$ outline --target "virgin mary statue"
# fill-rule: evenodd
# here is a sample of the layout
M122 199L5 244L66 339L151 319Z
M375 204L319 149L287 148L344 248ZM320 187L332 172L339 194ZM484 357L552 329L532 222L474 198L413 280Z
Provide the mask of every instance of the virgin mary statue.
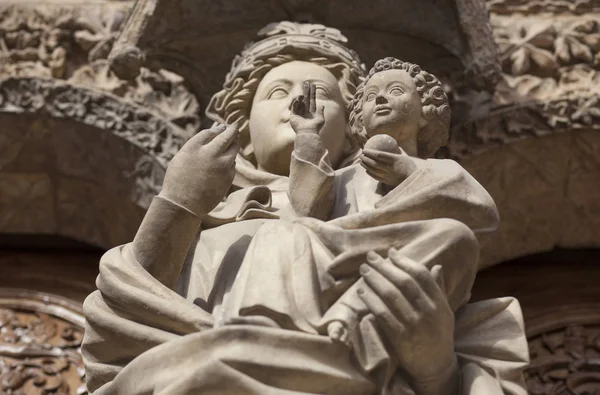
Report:
M497 211L487 192L460 166L447 162L443 181L425 167L405 183L384 208L379 208L377 191L352 183L360 148L350 134L348 115L353 96L365 73L361 62L338 30L316 25L284 22L267 26L258 34L262 37L236 57L221 91L214 95L206 111L216 126L192 137L170 163L161 193L155 197L133 241L108 251L101 259L96 291L85 300L86 331L82 349L86 365L88 389L97 395L324 394L354 395L397 394L526 394L521 373L529 360L520 307L512 297L468 304L480 249L474 234L497 227ZM336 300L358 280L365 282L359 293L371 312L359 320L358 329L346 343L331 339L323 329L323 316ZM290 124L291 102L302 93L306 80L314 87L314 96L322 107L324 121L319 134L296 134ZM347 183L339 187L340 171ZM364 218L378 218L365 224Z

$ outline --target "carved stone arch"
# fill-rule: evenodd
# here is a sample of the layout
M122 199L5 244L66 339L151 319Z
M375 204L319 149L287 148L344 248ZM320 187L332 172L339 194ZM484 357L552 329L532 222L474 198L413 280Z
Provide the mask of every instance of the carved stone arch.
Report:
M223 82L223 71L228 70L233 59L248 42L255 40L259 31L267 24L287 20L322 24L341 30L364 61L371 65L378 59L387 56L395 56L421 65L426 69L454 82L491 91L501 75L486 9L480 1L466 0L452 0L432 1L415 0L395 2L377 0L365 7L364 2L356 0L337 0L324 3L312 0L279 1L262 0L250 3L237 0L229 0L218 3L202 0L141 0L136 2L109 56L113 70L122 79L132 79L137 76L141 67L157 68L164 67L176 72L185 78L203 106L207 105L211 95L220 90Z
M492 195L500 212L501 222L498 231L481 236L482 252L482 268L527 255L545 252L558 248L600 248L600 191L597 187L600 176L600 134L594 130L581 130L521 140L497 147L463 159L461 163Z
M186 132L151 111L109 94L55 80L32 78L12 78L0 82L0 146L2 150L0 157L0 227L3 233L20 234L50 234L68 237L105 249L131 240L153 195L159 190L167 163L187 138Z

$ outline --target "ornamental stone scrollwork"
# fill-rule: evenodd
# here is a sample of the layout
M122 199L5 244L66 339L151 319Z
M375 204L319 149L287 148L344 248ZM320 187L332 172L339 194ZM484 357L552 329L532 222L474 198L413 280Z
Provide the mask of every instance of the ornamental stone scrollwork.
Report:
M600 130L600 104L597 96L600 91L600 16L597 2L591 1L570 2L558 1L523 2L519 1L488 1L494 36L499 48L503 76L494 95L474 91L452 92L455 112L459 113L461 121L454 125L452 138L445 155L459 159L482 152L488 148L532 137L539 137L563 131Z
M203 0L145 0L137 2L109 56L112 68L121 78L133 80L137 77L142 66L163 67L176 72L184 77L203 106L207 105L212 94L220 89L220 73L228 68L236 52L250 40L252 35L268 23L287 20L308 22L330 26L341 30L364 61L370 65L382 57L392 55L419 64L442 78L476 88L492 90L500 75L497 54L485 8L479 0L459 0L439 2L435 4L416 1L393 2L378 0L366 7L358 0L338 1L324 5L312 0L297 0L265 1L258 5L241 1L219 3Z
M128 240L141 218L141 213L160 189L166 165L183 143L198 131L200 120L198 103L180 76L161 69L143 69L137 79L130 81L119 80L108 68L106 57L130 11L133 3L110 1L92 4L77 1L67 4L13 4L0 6L0 116L7 125L0 137L0 223L4 232L19 233L57 234L107 248Z
M131 8L131 2L110 2L92 5L83 2L68 6L52 4L29 6L8 5L0 7L0 79L19 77L54 78L116 95L126 101L148 107L167 120L175 123L187 131L188 139L197 131L200 123L198 102L186 87L182 78L164 70L151 71L145 68L136 80L127 82L119 79L107 68L106 59Z
M565 328L547 332L530 339L529 343L532 362L526 373L526 377L529 393L533 395L595 395L600 393L600 325L572 325Z
M83 324L84 320L79 308L76 304L62 298L50 295L20 290L0 289L0 393L18 395L30 394L83 395L88 393L84 383L85 371L80 353L80 347L83 336Z
M565 12L579 14L596 11L600 10L600 2L596 0L532 0L487 0L488 6L491 11L498 14L512 14L516 13L531 14L543 12Z
M125 139L152 155L161 164L165 166L173 155L188 138L187 132L150 111L133 104L124 102L113 96L63 82L34 78L10 78L3 81L0 85L0 112L17 113L30 113L46 115L57 118L65 118L105 130L111 130L113 134Z
M160 189L167 163L187 138L187 131L149 110L109 94L70 84L64 81L33 78L9 78L0 83L0 115L7 124L0 138L3 155L0 164L0 221L3 231L15 233L50 233L76 238L90 244L107 248L118 244L130 238L141 218L141 214Z
M502 220L499 230L493 235L481 236L482 253L481 268L521 256L551 250L557 247L568 248L594 247L600 245L600 223L597 205L600 197L596 188L590 188L600 176L600 165L597 160L600 144L600 104L598 98L600 90L599 60L600 44L600 10L598 1L535 1L506 0L487 2L495 40L498 46L503 75L493 94L450 87L449 95L452 101L453 123L449 144L440 154L460 161L491 193L499 209Z
M0 56L3 61L0 67L0 76L23 76L52 77L60 79L68 79L79 67L99 59L105 58L112 45L120 27L128 15L130 3L116 3L86 6L74 2L72 6L53 4L24 5L20 6L13 4L0 7L0 29L2 40Z

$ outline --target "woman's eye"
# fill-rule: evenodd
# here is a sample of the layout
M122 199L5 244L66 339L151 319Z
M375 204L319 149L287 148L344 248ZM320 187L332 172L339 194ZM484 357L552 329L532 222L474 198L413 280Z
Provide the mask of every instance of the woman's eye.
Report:
M285 98L288 94L287 90L283 88L275 88L268 94L267 99L280 99Z
M324 99L326 99L330 98L329 92L324 88L320 87L316 87L316 97Z
M396 87L397 88L393 88L390 90L390 94L398 96L399 95L401 95L405 92L401 89Z
M369 93L366 97L366 101L371 101L375 99L376 98L376 94L373 92Z

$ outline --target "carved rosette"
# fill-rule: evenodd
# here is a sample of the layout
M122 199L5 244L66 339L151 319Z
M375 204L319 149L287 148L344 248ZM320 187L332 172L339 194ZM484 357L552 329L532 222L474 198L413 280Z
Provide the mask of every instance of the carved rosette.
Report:
M0 288L0 393L18 395L50 394L63 395L80 395L87 394L84 382L85 372L80 353L80 347L83 335L83 326L84 320L79 306L69 301L55 296L19 290L4 289Z
M531 395L596 395L600 393L600 324L594 325L572 325L543 333L530 339L529 344L532 363L525 373L528 390Z

